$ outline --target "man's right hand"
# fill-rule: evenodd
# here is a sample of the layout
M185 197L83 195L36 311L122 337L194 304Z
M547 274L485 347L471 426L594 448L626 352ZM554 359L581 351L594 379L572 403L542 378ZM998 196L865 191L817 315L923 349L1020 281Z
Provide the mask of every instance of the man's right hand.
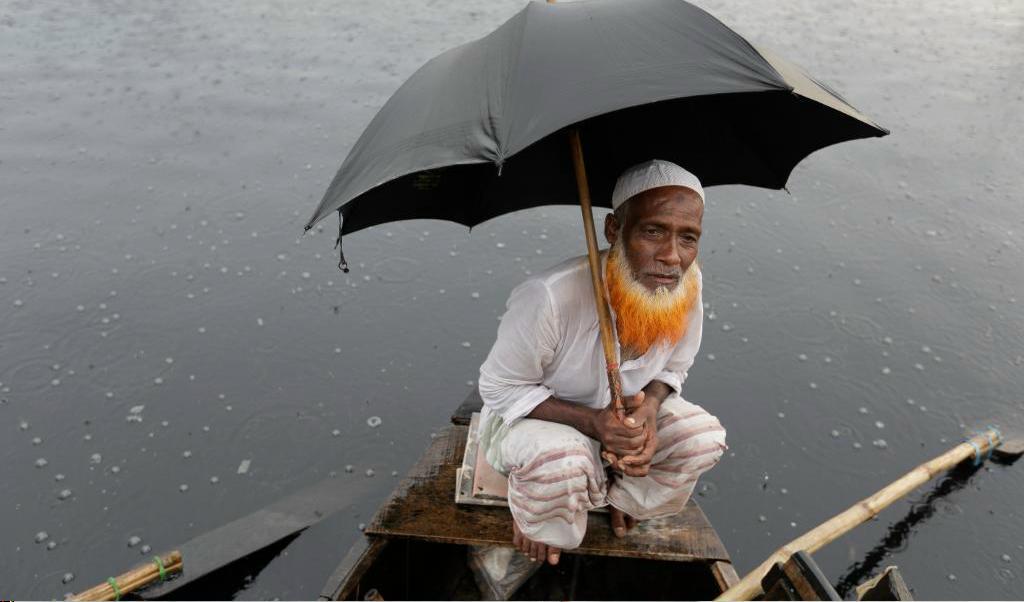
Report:
M625 423L617 417L611 405L595 412L592 419L591 436L601 443L603 451L609 451L619 458L636 455L643 451L646 440L644 425L641 421L632 425L628 424L629 418Z

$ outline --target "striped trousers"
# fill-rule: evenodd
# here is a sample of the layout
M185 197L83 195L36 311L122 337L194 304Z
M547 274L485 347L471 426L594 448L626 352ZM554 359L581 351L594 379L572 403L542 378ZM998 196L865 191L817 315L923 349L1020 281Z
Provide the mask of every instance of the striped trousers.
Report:
M585 534L588 511L608 504L640 520L663 517L680 512L690 497L699 476L714 466L726 448L725 431L717 419L702 408L673 394L663 402L657 417L657 446L648 475L643 477L616 475L610 483L600 456L600 444L571 427L557 423L526 418L513 425L500 443L501 465L494 468L508 475L508 500L513 517L522 533L532 540L565 549L578 548Z

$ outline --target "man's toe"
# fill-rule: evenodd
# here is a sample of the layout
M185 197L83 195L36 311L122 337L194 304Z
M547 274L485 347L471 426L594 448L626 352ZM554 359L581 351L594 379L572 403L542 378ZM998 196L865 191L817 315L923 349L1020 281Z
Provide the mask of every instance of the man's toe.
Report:
M550 547L548 549L548 554L547 558L549 563L552 565L557 565L559 561L560 557L560 551L558 548Z

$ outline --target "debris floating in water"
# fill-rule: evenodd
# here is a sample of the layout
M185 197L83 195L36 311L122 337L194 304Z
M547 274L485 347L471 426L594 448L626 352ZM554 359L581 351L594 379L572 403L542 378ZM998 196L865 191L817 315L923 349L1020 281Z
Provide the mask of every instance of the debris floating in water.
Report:
M372 416L367 419L367 424L372 428L376 428L382 424L382 419L378 416Z
M247 474L250 467L251 461L250 459L245 459L241 461L241 462L237 470L237 474Z

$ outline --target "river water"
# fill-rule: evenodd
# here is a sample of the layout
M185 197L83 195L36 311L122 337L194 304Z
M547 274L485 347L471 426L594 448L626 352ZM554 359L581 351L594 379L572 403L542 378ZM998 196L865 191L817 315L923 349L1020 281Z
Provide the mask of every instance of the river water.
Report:
M441 222L407 222L368 229L346 239L351 274L336 270L331 220L303 237L302 228L351 144L387 96L428 57L491 30L522 7L518 0L401 2L397 0L165 2L6 0L0 6L0 456L5 485L0 508L0 590L5 598L50 598L86 588L135 564L330 475L351 481L349 508L312 528L236 587L236 598L312 598L379 504L474 385L510 289L529 274L583 251L577 208L552 206L503 217L472 230ZM785 192L736 187L710 189L702 253L708 307L704 343L684 394L717 414L729 431L730 452L701 485L699 499L743 573L772 550L990 422L1020 427L1024 291L1021 138L1024 133L1024 5L1015 0L865 2L709 0L698 2L740 33L805 67L894 133L822 150L797 167ZM834 583L897 563L919 598L1024 598L1024 468L989 464L934 493L928 485L814 556Z

